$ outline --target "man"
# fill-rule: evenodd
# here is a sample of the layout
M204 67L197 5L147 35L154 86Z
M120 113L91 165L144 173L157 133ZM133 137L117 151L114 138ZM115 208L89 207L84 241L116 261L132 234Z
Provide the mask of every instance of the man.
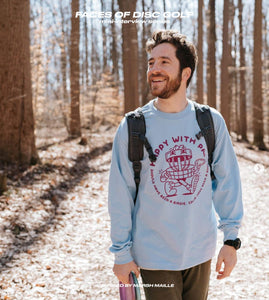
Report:
M147 50L149 54L147 79L152 93L156 98L142 108L146 123L146 135L157 158L157 162L151 162L145 152L142 164L141 181L135 206L133 201L136 191L132 165L128 158L128 132L126 118L121 123L114 139L109 187L109 211L111 218L111 231L112 245L110 249L115 255L114 273L121 282L128 283L129 272L133 271L138 277L140 272L145 286L146 300L170 299L198 300L207 299L211 261L214 255L216 244L216 225L215 210L219 216L219 227L224 233L224 244L219 253L216 268L218 280L229 276L237 261L236 251L240 246L238 233L243 213L239 169L230 138L223 118L215 109L211 109L214 124L216 140L212 168L216 179L211 180L205 139L196 139L199 128L196 118L193 102L186 98L186 90L194 72L197 59L194 45L187 41L184 36L174 31L157 31L147 43Z

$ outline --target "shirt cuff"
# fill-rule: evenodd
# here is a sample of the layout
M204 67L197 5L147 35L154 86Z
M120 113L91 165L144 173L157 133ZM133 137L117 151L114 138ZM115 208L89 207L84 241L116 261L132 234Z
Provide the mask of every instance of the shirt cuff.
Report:
M125 250L118 253L115 253L115 264L125 264L130 262L133 261L133 258L130 252L130 249L126 250Z
M234 228L226 228L228 229L224 230L224 240L222 241L231 240L235 240L238 236L238 229Z

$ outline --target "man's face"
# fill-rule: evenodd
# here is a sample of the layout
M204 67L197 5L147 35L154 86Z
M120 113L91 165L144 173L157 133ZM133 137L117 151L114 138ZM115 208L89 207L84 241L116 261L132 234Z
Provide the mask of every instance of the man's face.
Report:
M167 99L178 90L181 84L181 77L179 61L176 56L176 47L169 43L162 43L152 49L148 62L148 66L147 79L152 95L160 98Z

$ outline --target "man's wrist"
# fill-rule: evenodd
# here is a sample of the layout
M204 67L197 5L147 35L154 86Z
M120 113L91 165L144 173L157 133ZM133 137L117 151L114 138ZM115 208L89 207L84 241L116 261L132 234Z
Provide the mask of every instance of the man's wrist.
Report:
M235 248L236 250L240 249L241 245L241 240L238 238L234 240L228 240L224 241L224 245L227 245Z

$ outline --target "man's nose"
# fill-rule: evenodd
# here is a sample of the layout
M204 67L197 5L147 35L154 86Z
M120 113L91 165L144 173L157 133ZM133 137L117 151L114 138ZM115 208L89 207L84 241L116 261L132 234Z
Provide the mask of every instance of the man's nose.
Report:
M149 67L148 72L148 73L153 74L160 73L160 65L156 63L153 64L153 65Z

